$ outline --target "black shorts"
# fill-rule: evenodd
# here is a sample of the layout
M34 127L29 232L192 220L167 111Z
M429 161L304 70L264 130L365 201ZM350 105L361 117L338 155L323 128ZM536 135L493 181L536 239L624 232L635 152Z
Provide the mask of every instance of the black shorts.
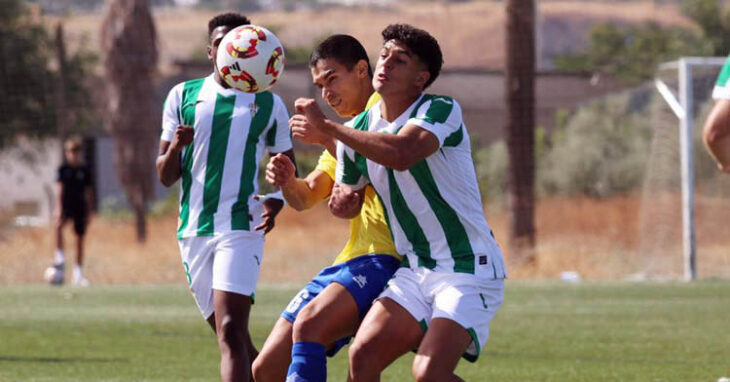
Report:
M74 230L78 236L83 236L86 230L87 224L87 215L86 211L80 210L64 210L62 216L62 221L64 222L69 219L73 219L74 226Z

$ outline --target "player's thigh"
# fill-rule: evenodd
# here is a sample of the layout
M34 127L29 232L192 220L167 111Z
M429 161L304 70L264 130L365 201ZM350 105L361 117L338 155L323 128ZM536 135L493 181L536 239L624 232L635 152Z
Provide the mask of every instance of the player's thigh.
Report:
M246 295L213 289L213 293L215 316L216 332L220 343L225 343L234 350L239 351L243 350L250 336L248 330L248 325L251 303L251 297Z
M406 309L388 297L378 299L366 315L357 332L350 350L350 358L352 362L364 357L368 360L368 365L381 370L407 352L417 348L423 336L423 332L420 325Z
M331 343L341 338L353 335L357 329L360 319L359 309L353 296L344 286L336 282L332 282L326 287L298 313L294 326L294 341L320 341L324 343Z
M414 360L413 369L414 375L421 376L429 376L433 380L440 378L447 380L453 373L457 365L459 360L466 350L472 340L470 334L459 324L449 319L443 318L435 318L431 322L429 327L418 349L417 354Z
M280 360L285 366L288 365L291 357L292 337L292 329L293 325L283 317L279 317L264 343L261 349L257 363L260 359L264 364L278 364Z
M257 382L276 381L283 381L286 377L287 370L291 360L292 334L292 324L284 318L280 317L275 324L262 347L261 351L254 361L252 367L253 375Z

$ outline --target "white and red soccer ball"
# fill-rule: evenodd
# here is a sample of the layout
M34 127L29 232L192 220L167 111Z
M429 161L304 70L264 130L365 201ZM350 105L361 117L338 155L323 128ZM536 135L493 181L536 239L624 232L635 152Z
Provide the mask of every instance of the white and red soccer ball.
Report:
M244 25L235 28L228 32L221 41L217 51L216 64L221 78L231 87L244 92L256 93L268 90L277 82L283 72L285 58L283 48L278 38L271 32L265 28L254 25Z

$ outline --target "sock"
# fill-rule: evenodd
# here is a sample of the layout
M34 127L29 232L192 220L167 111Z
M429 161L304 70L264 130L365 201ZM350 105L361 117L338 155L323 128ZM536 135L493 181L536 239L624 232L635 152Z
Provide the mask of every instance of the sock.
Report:
M325 346L321 344L312 342L295 342L292 347L292 362L289 367L287 374L287 382L321 382L326 381L326 369Z
M63 251L59 249L56 249L55 255L55 259L54 264L61 264L65 263L65 255Z
M73 272L74 280L77 281L83 278L83 274L81 266L77 265L76 265Z

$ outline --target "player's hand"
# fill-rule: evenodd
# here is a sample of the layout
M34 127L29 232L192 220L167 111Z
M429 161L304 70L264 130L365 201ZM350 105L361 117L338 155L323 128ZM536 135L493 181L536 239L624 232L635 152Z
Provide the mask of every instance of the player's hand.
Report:
M290 158L283 154L279 153L272 157L266 167L265 177L267 182L275 186L281 187L285 187L295 180L295 173L296 169Z
M181 151L184 147L188 145L193 141L194 135L194 130L191 126L179 125L174 133L174 135L169 150L177 152Z
M310 123L309 118L301 114L294 114L289 121L289 126L292 133L292 137L296 139L307 143L320 145L326 147L328 142L332 141L333 138L325 133L320 129L315 127Z
M275 219L278 214L284 206L283 200L275 198L267 198L263 200L263 205L264 211L261 216L263 222L259 225L255 227L255 231L263 230L264 234L268 233L274 228L275 224ZM254 199L260 200L259 196L254 196Z
M329 137L329 133L327 129L326 119L324 115L314 99L308 98L300 98L295 101L295 107L296 115L290 119L290 128L294 137L308 142L306 139L315 139L319 141L311 143L318 143L322 141L322 135Z
M349 186L336 183L333 187L332 190L328 205L332 214L337 217L348 219L353 218L359 214L361 209L364 198L364 189L360 190L355 190Z

